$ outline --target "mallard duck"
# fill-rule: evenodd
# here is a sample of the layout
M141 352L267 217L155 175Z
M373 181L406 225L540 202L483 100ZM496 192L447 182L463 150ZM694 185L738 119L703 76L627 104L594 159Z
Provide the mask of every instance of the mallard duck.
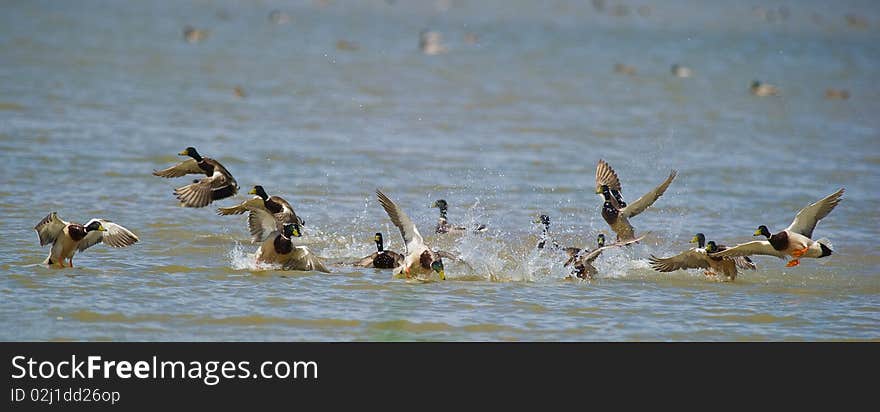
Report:
M604 202L602 210L602 216L616 234L618 242L626 242L635 238L634 229L628 219L641 213L655 202L665 191L678 173L673 169L665 181L651 191L641 197L633 203L628 205L622 200L620 184L615 171L604 161L600 159L597 169L596 177L597 193L603 197Z
M550 219L548 215L542 214L540 217L533 221L533 223L540 224L543 226L542 231L539 242L537 245L537 249L544 249L548 239L550 238L549 229L550 231ZM560 245L554 240L552 242L552 249L559 249Z
M198 29L189 25L186 25L183 30L183 35L185 40L190 43L197 43L207 38L209 33L207 30L202 29Z
M196 208L205 207L214 201L237 195L239 187L233 176L217 161L211 158L203 157L192 147L188 147L178 155L191 157L192 158L166 169L152 172L156 176L168 178L180 177L189 174L203 174L208 176L189 185L175 189L174 193L183 206Z
M670 69L672 74L677 77L682 78L686 78L691 77L693 73L691 69L687 67L677 64L673 64Z
M468 229L462 226L453 226L448 223L447 215L448 203L443 199L438 199L432 204L431 208L438 208L440 215L438 219L438 223L435 229L435 233L440 234L453 232L454 233L459 233L466 232ZM486 224L479 224L472 230L475 232L483 232L487 230Z
M261 242L270 234L278 230L285 223L297 223L301 226L305 226L305 222L296 215L291 205L284 198L277 196L269 196L261 185L257 185L248 193L256 196L251 199L243 202L236 206L216 209L219 215L238 215L249 211L248 220L248 227L254 243Z
M442 256L428 247L414 224L404 211L382 192L377 189L376 193L378 200L395 226L399 229L405 245L403 263L394 269L394 276L403 275L408 278L418 277L422 279L428 278L435 273L439 276L440 280L446 280Z
M302 236L299 224L295 222L293 223L283 223L281 233L276 231L264 241L258 249L256 254L258 263L280 264L284 270L315 271L330 273L319 257L310 252L307 246L301 245L294 245L292 241L293 238Z
M448 51L447 47L442 42L442 36L439 32L427 30L424 30L420 33L419 48L424 54L433 55L444 53Z
M850 94L848 90L842 89L838 89L828 88L825 92L825 98L831 100L837 99L841 100L845 100L849 98Z
M632 76L636 75L636 70L634 67L630 66L620 63L616 63L613 68L615 73L628 75Z
M845 189L841 188L837 191L818 201L800 210L789 227L778 233L772 235L766 225L760 225L753 236L765 236L767 240L754 241L739 244L729 249L713 254L713 256L724 257L730 257L752 255L764 255L775 256L783 259L787 256L794 258L787 263L787 267L798 266L800 258L819 258L830 256L833 252L830 245L824 240L815 241L811 239L814 230L818 222L829 214L840 202Z
M751 84L750 88L750 92L754 95L759 96L775 96L779 94L779 89L775 86L769 84L763 83L755 79Z
M83 251L99 243L104 243L112 247L120 248L130 246L140 239L133 233L122 226L103 219L92 219L85 225L63 221L58 217L56 212L51 212L34 227L38 235L41 247L52 243L51 251L42 264L64 267L64 260L69 260L69 266L73 267L72 258L77 251Z
M617 242L606 246L606 236L601 233L597 235L597 248L593 250L576 248L571 247L564 249L570 258L562 265L565 267L574 264L572 274L582 279L592 280L598 271L592 264L604 250L616 247L623 247L641 241L644 237L644 235L625 242Z
M652 267L659 272L671 272L677 270L696 269L700 268L707 269L704 273L707 277L715 277L722 275L729 281L734 281L738 273L737 267L749 270L756 270L756 265L746 256L725 258L709 255L713 253L728 249L723 245L718 245L713 241L706 243L704 233L697 233L689 243L697 243L697 247L689 249L677 255L666 258L661 258L651 255L649 261Z
M382 233L376 233L374 237L374 241L377 247L377 251L355 263L355 266L364 267L370 267L386 269L392 269L402 265L404 259L403 256L397 253L383 248L383 238Z

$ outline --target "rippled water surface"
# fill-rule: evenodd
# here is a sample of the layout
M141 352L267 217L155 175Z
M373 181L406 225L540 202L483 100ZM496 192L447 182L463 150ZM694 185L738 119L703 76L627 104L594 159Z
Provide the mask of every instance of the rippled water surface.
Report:
M586 1L329 1L160 1L142 2L88 1L6 1L0 13L0 233L0 340L877 340L880 336L880 247L877 242L880 194L880 7L869 1L827 4L813 1L750 3L688 1L608 3L602 12ZM814 236L832 239L835 255L789 268L773 257L757 257L758 271L742 273L735 283L710 282L698 271L661 274L649 269L647 257L683 251L696 231L728 245L747 240L759 223L777 230L787 226L798 209L840 188L847 187L844 202L819 225ZM555 238L564 245L592 246L597 232L607 231L591 181L600 157L617 168L630 203L676 168L680 174L656 205L632 220L638 232L651 232L640 245L607 252L595 262L601 273L594 281L563 281L562 255L533 250L541 229L530 223L541 212L552 216ZM449 281L421 284L391 278L389 271L355 269L345 264L373 252L372 233L382 231L391 250L401 250L401 238L371 193L381 187L409 213L424 235L430 234L438 216L430 202L442 197L450 202L450 221L488 224L483 235L427 236L429 244L459 253L468 264L447 263ZM218 217L213 207L233 205L254 183L289 199L306 222L306 237L333 268L332 274L261 270L253 265L244 216ZM136 231L142 241L127 250L97 246L77 256L74 269L56 270L39 266L49 248L40 249L33 226L51 210L74 222L102 216ZM149 173L180 159L175 154L190 144L226 165L242 186L242 194L203 209L181 209L170 192L188 179L161 179ZM431 56L418 52L418 33L425 28L441 32L449 52ZM782 96L759 98L747 93L754 78L779 86ZM209 31L200 43L184 42L181 29L187 24ZM669 74L673 62L691 66L695 75L682 80ZM266 17L276 8L290 15L288 24L274 24ZM824 99L827 88L848 89L848 100ZM635 67L634 76L614 73L615 62Z

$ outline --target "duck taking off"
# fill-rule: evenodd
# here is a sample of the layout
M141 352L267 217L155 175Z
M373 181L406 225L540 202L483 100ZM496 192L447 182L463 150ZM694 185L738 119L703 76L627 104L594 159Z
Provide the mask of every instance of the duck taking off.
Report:
M800 258L819 258L830 256L833 252L827 241L823 240L815 241L811 239L814 230L819 221L828 215L840 202L845 189L841 188L837 191L814 203L800 210L788 228L773 235L765 225L760 225L753 236L765 236L767 240L754 241L739 244L729 249L713 254L713 256L726 257L753 255L766 255L784 258L790 255L793 259L787 263L787 267L798 266Z
M192 158L169 168L152 172L156 176L170 178L179 177L189 174L203 174L207 177L195 181L192 184L175 189L174 193L183 206L197 208L204 207L215 201L236 195L239 188L233 176L216 160L201 156L192 146L179 153L180 156L188 156Z
M635 239L634 229L629 222L629 218L636 216L652 205L666 190L678 173L674 169L664 182L632 203L627 205L623 200L621 195L622 189L616 173L607 162L600 160L596 171L596 193L601 195L604 201L601 214L603 218L617 235L617 242L626 242Z
M99 243L104 243L112 247L119 248L130 246L140 240L136 235L122 226L103 219L92 219L85 225L63 221L58 217L56 212L51 212L34 227L37 232L41 247L51 243L52 247L48 256L43 263L52 266L65 267L64 261L68 259L69 267L73 267L72 258L77 251L83 251Z
M427 246L419 232L407 214L380 190L376 189L376 194L379 202L388 215L394 225L399 229L405 245L403 263L394 269L394 276L404 275L407 279L415 277L427 281L435 272L441 281L446 279L442 257L439 253L435 252Z
M697 233L689 243L697 243L697 247L692 248L672 257L661 258L651 255L649 261L652 267L659 272L671 272L677 270L696 269L701 268L707 270L703 273L708 277L716 278L722 274L727 281L734 281L738 275L737 267L747 270L756 270L756 266L747 256L735 257L722 257L714 256L710 254L728 249L723 245L718 245L713 241L706 243L704 233Z
M374 237L374 242L376 243L377 251L355 263L355 266L364 267L370 267L386 269L392 269L401 265L404 259L402 255L392 251L384 249L383 238L382 233L376 233Z
M601 233L597 235L597 248L591 251L587 249L582 250L578 248L566 248L565 250L569 257L567 261L563 265L564 268L574 264L572 274L582 279L592 280L598 271L592 264L601 254L605 250L616 247L620 247L627 246L642 240L644 235L625 242L617 242L606 246L606 236Z
M314 271L318 271L326 273L330 273L319 257L310 252L307 246L299 245L294 245L292 239L297 238L302 236L298 222L283 224L281 232L275 232L261 244L256 254L258 263L280 264L283 270Z
M297 223L301 226L305 226L305 222L296 215L290 203L280 196L269 196L261 185L257 185L248 193L255 195L252 199L243 202L236 206L216 209L219 215L238 215L249 211L248 224L253 243L261 242L273 232L279 232L284 223Z

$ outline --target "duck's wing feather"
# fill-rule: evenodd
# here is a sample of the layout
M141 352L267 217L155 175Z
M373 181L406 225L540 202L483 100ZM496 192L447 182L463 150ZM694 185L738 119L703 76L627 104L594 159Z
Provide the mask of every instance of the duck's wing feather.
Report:
M567 253L568 258L564 264L563 263L563 267L566 267L572 264L576 260L577 260L579 253L580 255L581 250L580 248L572 247L568 247L563 250Z
M424 246L424 241L414 224L404 211L398 207L395 203L377 188L376 193L378 200L395 226L397 226L401 233L405 244L405 254L408 254Z
M58 217L56 212L51 212L38 223L34 228L38 235L40 241L40 245L44 246L48 244L53 243L62 232L64 228L68 223L62 220Z
M210 176L202 179L195 183L177 189L173 192L184 206L197 208L206 206L215 200L221 199L235 195L237 192L238 188L234 180L232 180L219 169L215 169L214 173Z
M127 247L139 241L139 238L129 230L122 226L103 219L92 219L89 223L93 221L99 221L106 231L91 231L76 245L79 252L83 251L98 243L103 243L109 246L117 248Z
M375 252L370 255L365 257L354 263L354 266L359 267L372 267L374 259L378 256L378 252Z
M633 217L641 213L650 206L661 196L662 196L677 174L677 170L672 170L670 174L666 180L658 186L621 210L621 213L628 217Z
M219 215L238 215L249 211L248 220L248 228L254 242L261 242L271 233L279 230L278 222L275 216L266 209L264 201L259 197L254 197L233 207L222 207L217 209Z
M661 258L651 255L649 259L650 264L657 272L670 272L682 269L710 268L708 257L703 249L693 248L674 256L666 258Z
M153 175L166 178L171 178L180 177L189 174L204 174L204 171L199 167L198 162L194 159L189 159L168 168L161 170L154 170Z
M773 248L769 241L763 240L758 240L739 244L735 246L722 251L710 254L713 257L734 257L756 255L763 255L774 256L785 259L786 255L784 253Z
M622 191L621 185L618 176L608 163L601 159L600 159L597 165L596 174L596 185L597 189L606 184L611 189L620 192Z
M256 196L248 200L244 201L239 204L235 206L227 207L221 207L217 209L218 215L239 215L255 209L263 208L263 202L261 198Z
M741 269L748 270L756 270L757 268L756 264L747 256L735 256L737 257L727 258L733 260L736 266ZM719 252L729 249L724 245L717 245L718 250Z
M812 233L818 222L829 214L840 202L845 189L842 188L834 193L800 210L791 224L786 230L792 232L801 234L812 239Z
M278 222L273 215L264 209L252 209L248 216L248 226L253 242L259 242L265 240L269 234L280 230Z
M269 198L282 206L282 211L274 215L277 220L282 223L292 223L296 222L301 226L305 226L305 222L300 218L296 214L293 208L289 202L285 199L281 197L277 196L272 196Z
M233 186L238 190L238 186L236 181L232 175L221 163L214 159L210 158L202 159L207 163L211 164L214 168L215 173L219 171L224 177L224 183Z

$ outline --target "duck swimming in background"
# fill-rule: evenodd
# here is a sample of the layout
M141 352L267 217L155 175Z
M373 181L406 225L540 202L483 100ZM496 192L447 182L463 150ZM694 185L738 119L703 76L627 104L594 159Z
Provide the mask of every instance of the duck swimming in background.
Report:
M634 229L629 222L629 218L636 216L652 205L665 191L678 173L673 169L665 181L651 191L641 197L633 203L628 205L622 202L620 184L615 171L604 161L600 160L597 170L596 178L597 192L603 197L602 216L606 222L617 235L617 242L626 242L635 239ZM613 186L618 188L616 195Z
M374 241L377 247L377 252L363 258L355 264L355 266L362 267L370 267L386 269L393 269L403 264L403 256L395 252L389 250L385 250L383 246L383 238L382 233L376 233L374 237Z
M794 258L787 263L787 267L798 266L800 258L821 258L832 255L833 251L829 243L824 240L815 241L811 239L814 230L819 221L828 215L840 202L845 189L841 188L837 191L818 201L800 210L791 224L784 230L772 235L766 225L759 226L753 236L764 236L768 240L755 241L739 244L731 248L712 254L712 256L723 257L731 257L753 255L764 255L775 256L783 259L787 256Z
M189 174L203 174L208 176L189 185L175 189L174 193L183 206L197 208L204 207L215 201L236 195L239 188L235 180L225 167L216 160L201 156L192 146L179 153L180 156L188 156L192 158L169 168L152 172L156 176L170 178L179 177Z
M671 65L671 73L675 76L681 78L687 78L691 77L693 73L691 69L687 67L676 64Z
M779 95L779 89L775 86L769 84L763 83L755 79L751 84L750 89L751 94L762 97L769 96L775 96Z
M248 227L254 243L263 241L265 237L274 232L280 231L281 226L286 223L297 223L301 226L305 226L305 222L296 215L290 203L280 196L269 196L261 185L257 185L248 193L255 195L252 199L243 202L236 206L217 209L218 215L238 215L249 211L248 220Z
M72 258L77 251L81 252L99 243L103 243L116 248L126 247L140 241L136 235L122 226L103 219L92 219L85 225L63 221L58 217L56 212L51 212L34 227L37 232L41 247L51 243L52 247L48 256L43 263L52 266L65 267L64 261L68 259L69 267L73 267Z
M429 248L408 215L381 191L377 189L376 193L378 201L386 212L394 225L399 229L405 245L403 263L394 269L394 276L402 275L408 278L417 278L421 280L427 280L436 273L441 281L446 279L442 256Z
M448 223L447 215L448 207L448 203L443 199L438 199L432 204L431 208L438 208L440 215L438 219L438 223L435 229L435 233L439 234L450 233L450 232L457 233L467 232L468 228L461 226L453 226ZM485 224L479 224L472 230L475 232L484 232L488 229Z
M850 96L848 90L842 89L836 89L828 88L825 92L825 98L829 100L839 99L840 100L847 100Z
M208 30L198 29L193 27L189 25L186 25L183 30L183 35L185 40L190 43L194 44L202 41L206 39L208 35Z
M425 55L435 55L447 52L448 50L446 46L442 44L442 36L439 32L427 30L423 30L420 34L419 48Z
M728 249L723 245L718 245L713 241L706 243L704 233L697 233L689 243L697 243L697 247L689 249L677 255L666 258L658 258L653 255L650 256L649 261L653 269L659 272L671 272L676 270L699 269L697 268L708 269L703 273L708 277L716 278L722 274L725 281L734 281L738 275L737 267L747 270L756 270L756 266L747 256L735 257L716 257L709 254Z
M331 273L319 258L310 251L307 246L297 246L293 244L292 239L302 236L298 223L285 223L280 232L275 232L266 239L258 249L256 253L258 263L275 264L280 264L284 270L312 271L318 271L326 273Z
M619 63L616 63L613 68L613 70L615 73L628 75L632 76L636 75L636 70L634 67Z

